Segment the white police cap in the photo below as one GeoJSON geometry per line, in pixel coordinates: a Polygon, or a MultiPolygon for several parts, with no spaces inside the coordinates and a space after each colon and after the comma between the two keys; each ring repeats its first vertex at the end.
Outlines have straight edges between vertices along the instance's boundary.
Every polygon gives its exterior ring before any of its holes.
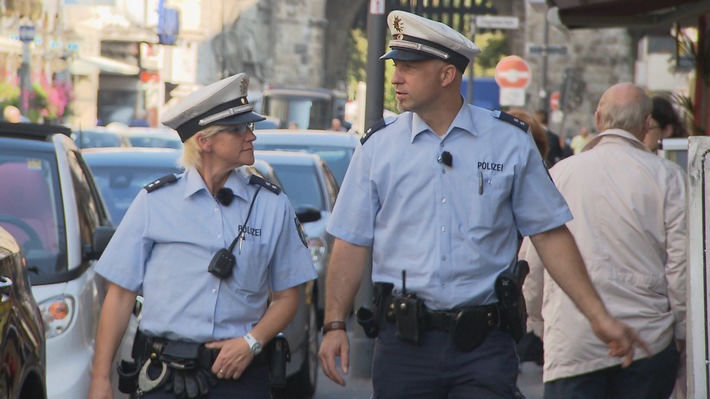
{"type": "Polygon", "coordinates": [[[240,73],[211,84],[194,91],[173,107],[165,114],[161,122],[177,131],[182,141],[186,141],[196,133],[211,125],[232,125],[245,124],[264,120],[266,118],[252,111],[254,106],[247,102],[247,95],[249,79],[244,73],[240,73]]]}
{"type": "Polygon", "coordinates": [[[474,56],[480,53],[480,49],[472,42],[464,36],[445,24],[427,19],[420,16],[403,11],[395,10],[388,15],[387,21],[393,38],[389,43],[390,51],[379,58],[406,61],[413,61],[431,59],[440,59],[452,64],[463,72],[474,56]]]}

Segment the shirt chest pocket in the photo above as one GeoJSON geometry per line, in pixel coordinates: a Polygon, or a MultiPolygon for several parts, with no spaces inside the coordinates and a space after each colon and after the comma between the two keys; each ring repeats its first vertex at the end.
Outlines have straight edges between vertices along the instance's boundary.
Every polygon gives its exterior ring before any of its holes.
{"type": "Polygon", "coordinates": [[[242,241],[241,254],[238,248],[234,250],[237,256],[234,272],[234,276],[237,289],[250,292],[261,292],[266,286],[266,278],[270,259],[268,252],[268,246],[264,243],[259,243],[249,239],[242,241]]]}
{"type": "Polygon", "coordinates": [[[466,183],[471,193],[471,201],[468,202],[469,207],[468,212],[468,220],[470,227],[474,228],[489,227],[503,223],[511,223],[512,214],[504,211],[510,207],[510,197],[513,177],[503,172],[495,172],[487,171],[478,171],[472,175],[466,183]]]}

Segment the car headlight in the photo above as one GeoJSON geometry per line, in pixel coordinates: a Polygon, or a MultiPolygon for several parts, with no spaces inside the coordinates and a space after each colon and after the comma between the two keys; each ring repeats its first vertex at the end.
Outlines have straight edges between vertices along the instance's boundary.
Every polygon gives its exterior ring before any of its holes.
{"type": "Polygon", "coordinates": [[[319,237],[309,237],[307,241],[309,250],[313,263],[323,263],[325,255],[327,251],[327,245],[325,241],[319,237]]]}
{"type": "Polygon", "coordinates": [[[59,296],[47,300],[39,304],[40,309],[44,323],[45,331],[45,338],[49,339],[59,335],[66,331],[69,327],[73,318],[75,307],[74,299],[70,296],[59,296]]]}

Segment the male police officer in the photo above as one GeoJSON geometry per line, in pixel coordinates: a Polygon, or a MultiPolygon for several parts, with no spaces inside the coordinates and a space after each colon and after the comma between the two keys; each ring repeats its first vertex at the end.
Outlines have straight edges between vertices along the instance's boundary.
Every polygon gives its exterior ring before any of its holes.
{"type": "Polygon", "coordinates": [[[519,233],[532,238],[552,276],[565,288],[615,356],[626,356],[630,362],[637,336],[632,330],[609,315],[589,280],[573,240],[564,224],[572,218],[562,197],[552,183],[525,124],[506,114],[464,105],[460,92],[462,73],[479,48],[448,26],[401,11],[393,11],[387,18],[393,37],[389,44],[391,50],[381,58],[395,60],[392,82],[402,114],[371,129],[355,152],[328,229],[337,238],[328,271],[326,312],[320,356],[324,373],[335,382],[345,385],[336,368],[336,356],[340,356],[342,371],[348,373],[349,347],[344,321],[348,315],[371,249],[373,262],[372,280],[381,287],[390,284],[395,288],[385,298],[374,355],[373,376],[374,398],[514,398],[518,364],[512,334],[500,328],[511,315],[506,315],[494,290],[499,276],[515,267],[519,233]]]}

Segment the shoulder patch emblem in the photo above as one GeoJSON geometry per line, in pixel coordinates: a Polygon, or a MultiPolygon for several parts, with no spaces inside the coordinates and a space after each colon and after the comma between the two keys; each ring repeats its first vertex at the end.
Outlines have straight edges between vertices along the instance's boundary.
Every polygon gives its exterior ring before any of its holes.
{"type": "Polygon", "coordinates": [[[150,193],[163,187],[170,184],[174,183],[179,179],[173,174],[169,174],[162,177],[144,186],[144,189],[149,193],[150,193]]]}
{"type": "Polygon", "coordinates": [[[307,249],[308,247],[307,240],[304,228],[298,219],[298,217],[295,217],[294,220],[296,228],[296,229],[303,244],[307,249]]]}
{"type": "Polygon", "coordinates": [[[393,118],[384,118],[377,121],[372,126],[368,128],[365,134],[360,141],[363,146],[367,140],[376,132],[381,129],[390,124],[397,118],[395,117],[393,118]]]}
{"type": "Polygon", "coordinates": [[[527,133],[529,128],[527,123],[512,115],[501,111],[496,117],[500,120],[511,124],[519,128],[527,133]]]}
{"type": "Polygon", "coordinates": [[[265,179],[257,175],[251,175],[249,179],[249,184],[256,184],[267,189],[268,190],[277,195],[279,195],[281,191],[281,188],[265,179]]]}

